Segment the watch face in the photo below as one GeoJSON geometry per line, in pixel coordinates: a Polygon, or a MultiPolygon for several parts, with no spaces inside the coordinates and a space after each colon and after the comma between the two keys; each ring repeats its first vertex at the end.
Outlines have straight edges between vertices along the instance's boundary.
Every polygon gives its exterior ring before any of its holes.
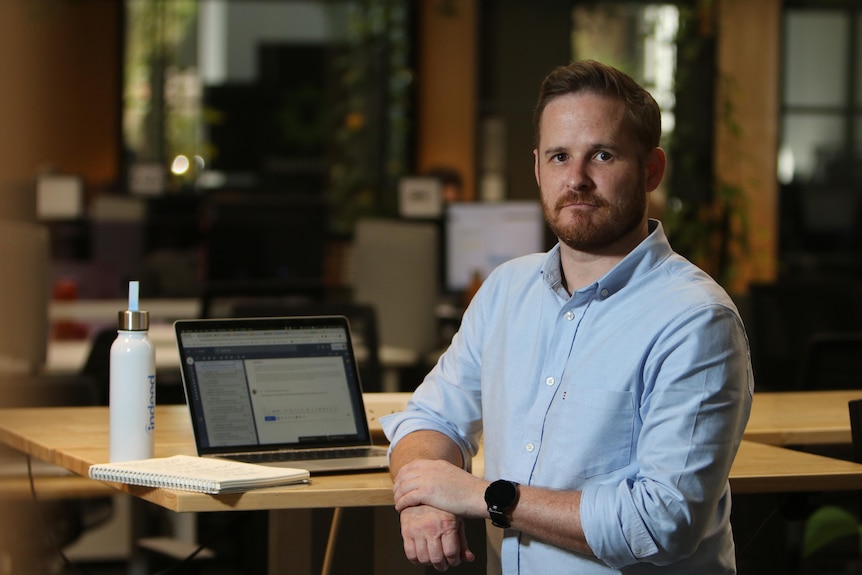
{"type": "Polygon", "coordinates": [[[485,495],[486,503],[490,506],[498,510],[505,510],[512,506],[516,499],[517,495],[517,489],[515,484],[509,481],[503,480],[499,480],[490,484],[486,491],[485,495]]]}

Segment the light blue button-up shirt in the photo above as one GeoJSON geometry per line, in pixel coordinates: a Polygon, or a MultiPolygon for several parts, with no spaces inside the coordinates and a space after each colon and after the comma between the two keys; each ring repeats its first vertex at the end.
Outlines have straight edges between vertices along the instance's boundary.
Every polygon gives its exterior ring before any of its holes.
{"type": "Polygon", "coordinates": [[[730,523],[730,494],[727,477],[749,415],[753,386],[747,339],[737,311],[727,294],[708,275],[672,251],[659,222],[650,221],[650,236],[601,279],[569,296],[562,284],[559,245],[546,254],[529,255],[503,264],[488,277],[466,311],[458,334],[413,396],[405,412],[382,419],[383,428],[393,444],[412,431],[429,428],[446,434],[459,445],[467,461],[475,454],[484,432],[485,477],[554,489],[582,491],[580,516],[585,536],[596,557],[582,556],[513,530],[506,531],[501,552],[505,574],[700,573],[712,575],[735,573],[735,555],[730,523]]]}

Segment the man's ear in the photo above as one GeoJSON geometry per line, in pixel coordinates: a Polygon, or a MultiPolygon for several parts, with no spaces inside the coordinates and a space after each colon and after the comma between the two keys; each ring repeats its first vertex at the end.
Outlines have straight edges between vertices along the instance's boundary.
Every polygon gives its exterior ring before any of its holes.
{"type": "Polygon", "coordinates": [[[537,149],[533,149],[534,161],[534,174],[537,185],[541,189],[540,177],[539,172],[539,154],[537,149]]]}
{"type": "Polygon", "coordinates": [[[662,181],[666,167],[666,156],[664,151],[661,147],[656,147],[648,154],[645,168],[646,172],[646,191],[650,192],[656,189],[662,181]]]}

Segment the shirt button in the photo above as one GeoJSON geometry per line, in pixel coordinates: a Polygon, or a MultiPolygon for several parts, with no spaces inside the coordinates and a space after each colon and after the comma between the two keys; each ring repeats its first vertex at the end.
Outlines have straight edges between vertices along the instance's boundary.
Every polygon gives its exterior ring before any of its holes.
{"type": "Polygon", "coordinates": [[[553,386],[555,383],[555,378],[551,376],[552,377],[547,377],[545,381],[546,385],[551,386],[553,386]]]}
{"type": "Polygon", "coordinates": [[[575,318],[575,314],[571,311],[567,311],[564,316],[566,320],[570,321],[574,319],[575,318]]]}
{"type": "Polygon", "coordinates": [[[531,453],[532,452],[535,450],[535,445],[532,443],[527,443],[525,447],[526,451],[531,453]]]}
{"type": "Polygon", "coordinates": [[[600,291],[602,297],[606,297],[609,295],[609,291],[606,289],[602,289],[601,292],[600,291]]]}

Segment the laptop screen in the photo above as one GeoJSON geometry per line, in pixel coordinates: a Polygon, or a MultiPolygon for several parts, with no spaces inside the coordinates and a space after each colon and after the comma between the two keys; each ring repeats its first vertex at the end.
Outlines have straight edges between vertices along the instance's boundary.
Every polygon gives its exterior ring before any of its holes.
{"type": "Polygon", "coordinates": [[[363,445],[370,441],[347,320],[341,316],[212,320],[183,320],[175,324],[183,372],[183,379],[199,454],[209,454],[242,451],[269,450],[285,447],[309,447],[363,445]]]}

